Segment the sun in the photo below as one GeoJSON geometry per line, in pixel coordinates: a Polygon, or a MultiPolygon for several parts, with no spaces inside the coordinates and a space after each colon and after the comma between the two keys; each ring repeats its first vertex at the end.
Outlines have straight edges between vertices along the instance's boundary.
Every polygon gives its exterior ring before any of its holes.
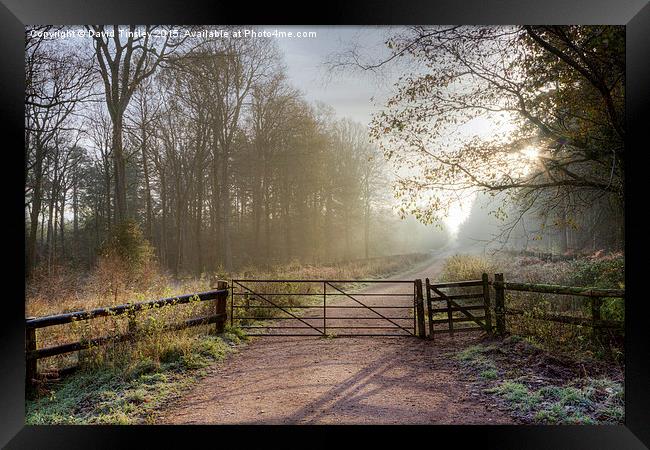
{"type": "Polygon", "coordinates": [[[527,147],[521,150],[521,154],[525,156],[527,159],[531,160],[535,160],[539,158],[540,153],[540,149],[536,147],[530,146],[527,147]]]}
{"type": "Polygon", "coordinates": [[[453,201],[449,208],[446,216],[443,220],[444,223],[448,228],[450,235],[454,238],[457,236],[461,226],[469,217],[474,200],[475,200],[476,194],[471,194],[453,201]]]}

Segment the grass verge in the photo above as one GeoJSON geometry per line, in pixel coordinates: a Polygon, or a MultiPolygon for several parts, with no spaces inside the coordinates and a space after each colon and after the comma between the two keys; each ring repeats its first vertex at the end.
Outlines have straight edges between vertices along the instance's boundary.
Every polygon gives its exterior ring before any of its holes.
{"type": "Polygon", "coordinates": [[[612,364],[594,360],[577,361],[565,359],[560,355],[550,353],[515,335],[497,342],[486,342],[466,348],[454,355],[462,370],[473,375],[475,380],[471,389],[478,392],[493,406],[507,411],[519,422],[529,424],[622,424],[624,420],[624,395],[622,375],[618,367],[612,364]]]}
{"type": "Polygon", "coordinates": [[[248,339],[239,329],[227,329],[225,333],[218,335],[191,335],[186,337],[184,345],[172,345],[165,348],[158,361],[147,358],[110,366],[84,367],[77,372],[58,380],[39,386],[40,395],[26,401],[26,425],[60,424],[153,424],[162,406],[182,395],[197,379],[206,374],[207,367],[226,358],[248,339]]]}

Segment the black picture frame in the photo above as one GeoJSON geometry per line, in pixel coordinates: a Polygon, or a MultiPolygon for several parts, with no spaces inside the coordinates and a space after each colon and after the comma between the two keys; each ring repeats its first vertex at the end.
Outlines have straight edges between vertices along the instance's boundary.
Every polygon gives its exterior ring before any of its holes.
{"type": "Polygon", "coordinates": [[[286,445],[312,445],[312,441],[300,442],[295,431],[318,433],[320,444],[340,445],[340,431],[358,431],[376,439],[384,439],[397,433],[412,437],[415,430],[424,440],[402,441],[408,445],[441,445],[449,437],[454,446],[479,445],[484,448],[515,449],[632,449],[650,446],[650,397],[648,388],[650,352],[647,321],[648,300],[643,295],[645,242],[643,216],[646,205],[644,187],[646,167],[644,133],[649,125],[650,85],[650,6],[647,0],[585,0],[568,2],[564,0],[464,0],[378,2],[374,1],[336,1],[296,4],[232,2],[206,3],[184,0],[148,0],[135,3],[124,0],[100,1],[76,0],[0,0],[0,78],[2,123],[6,125],[3,135],[2,200],[12,206],[5,209],[2,245],[5,264],[2,307],[0,383],[0,445],[7,448],[129,448],[146,442],[146,448],[187,446],[189,441],[206,438],[207,445],[228,445],[226,437],[240,438],[248,447],[254,438],[268,446],[270,438],[283,438],[286,445]],[[242,426],[24,426],[24,419],[24,278],[24,222],[18,222],[24,213],[24,171],[18,168],[24,157],[20,152],[24,138],[24,24],[87,24],[91,23],[120,24],[304,24],[319,25],[461,24],[626,24],[627,85],[626,110],[629,137],[626,144],[626,171],[626,291],[626,333],[625,426],[447,426],[413,427],[257,427],[254,431],[242,426]]]}

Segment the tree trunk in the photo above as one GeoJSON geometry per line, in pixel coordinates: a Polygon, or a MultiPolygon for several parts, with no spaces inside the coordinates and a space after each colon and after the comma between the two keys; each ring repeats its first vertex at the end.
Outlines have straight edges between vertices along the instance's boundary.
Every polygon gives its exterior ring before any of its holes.
{"type": "Polygon", "coordinates": [[[42,171],[43,155],[44,151],[37,140],[36,151],[36,161],[34,167],[34,183],[32,195],[32,202],[30,214],[30,224],[29,237],[27,247],[26,276],[29,277],[37,263],[36,250],[36,242],[38,230],[39,216],[41,214],[42,202],[42,171]]]}
{"type": "Polygon", "coordinates": [[[568,235],[567,237],[568,231],[565,222],[561,222],[559,226],[559,253],[561,254],[565,254],[568,250],[568,235]]]}
{"type": "Polygon", "coordinates": [[[222,221],[222,242],[224,269],[227,273],[232,270],[232,252],[231,241],[230,218],[231,213],[230,196],[228,177],[228,164],[229,152],[227,148],[222,148],[222,153],[221,172],[222,176],[221,187],[222,213],[221,211],[222,221]]]}
{"type": "Polygon", "coordinates": [[[176,256],[175,260],[174,271],[175,275],[179,274],[181,264],[182,256],[182,222],[183,224],[182,216],[182,212],[183,204],[181,195],[180,180],[180,175],[176,174],[174,177],[175,188],[176,192],[176,256]]]}
{"type": "Polygon", "coordinates": [[[220,254],[221,242],[220,226],[221,220],[220,212],[221,206],[220,190],[219,161],[217,142],[217,136],[219,132],[218,123],[215,119],[212,123],[212,152],[211,169],[211,192],[210,215],[211,224],[212,260],[212,265],[216,268],[222,260],[222,255],[220,254]]]}
{"type": "Polygon", "coordinates": [[[114,162],[115,211],[115,222],[120,223],[127,219],[127,214],[126,185],[126,163],[125,156],[123,152],[122,131],[123,126],[122,123],[123,118],[121,113],[117,112],[113,117],[112,149],[114,162]]]}
{"type": "Polygon", "coordinates": [[[369,239],[370,217],[370,203],[366,200],[364,215],[364,254],[366,259],[370,258],[369,257],[369,239]]]}
{"type": "Polygon", "coordinates": [[[195,236],[196,242],[197,264],[197,271],[199,276],[202,274],[204,269],[203,264],[203,260],[202,235],[202,224],[203,202],[203,185],[201,181],[203,177],[199,175],[199,180],[197,183],[197,193],[198,195],[196,209],[196,223],[195,236]]]}
{"type": "Polygon", "coordinates": [[[73,176],[73,228],[73,241],[71,250],[72,252],[72,257],[76,259],[78,257],[79,237],[79,231],[78,208],[78,177],[76,173],[73,176]]]}
{"type": "MultiPolygon", "coordinates": [[[[262,199],[261,197],[263,178],[260,168],[260,160],[256,158],[255,165],[255,170],[253,182],[252,202],[253,224],[253,245],[255,250],[259,249],[260,241],[261,213],[262,207],[262,199]]],[[[258,158],[262,158],[261,154],[258,158]]]]}
{"type": "Polygon", "coordinates": [[[150,242],[152,239],[152,212],[151,189],[150,185],[149,172],[146,148],[147,150],[147,135],[143,124],[141,137],[142,141],[142,147],[141,151],[142,155],[143,175],[145,183],[145,206],[146,210],[145,217],[145,236],[150,242]]]}
{"type": "Polygon", "coordinates": [[[40,238],[41,246],[45,241],[45,231],[46,227],[45,225],[46,221],[45,216],[46,215],[45,208],[41,208],[41,212],[40,231],[40,238]]]}
{"type": "Polygon", "coordinates": [[[168,209],[167,202],[167,196],[166,181],[165,177],[162,173],[160,177],[161,193],[160,191],[162,215],[161,224],[160,247],[159,253],[162,263],[166,264],[168,259],[167,228],[167,213],[168,209]]]}
{"type": "Polygon", "coordinates": [[[110,230],[112,220],[111,219],[112,215],[111,204],[111,184],[110,169],[108,165],[104,166],[105,199],[105,210],[106,230],[110,230]]]}
{"type": "Polygon", "coordinates": [[[61,246],[60,257],[63,258],[65,257],[65,238],[64,231],[65,209],[66,193],[67,192],[63,191],[61,200],[60,217],[60,240],[61,246]]]}
{"type": "Polygon", "coordinates": [[[326,202],[325,223],[324,231],[325,241],[325,257],[328,262],[332,262],[333,258],[332,245],[332,238],[331,240],[333,223],[332,216],[333,199],[331,193],[328,193],[326,202]]]}
{"type": "Polygon", "coordinates": [[[49,209],[46,240],[45,253],[47,260],[48,273],[51,265],[53,249],[52,250],[53,236],[53,229],[54,211],[55,207],[54,202],[54,196],[52,192],[49,200],[48,211],[49,209]]]}
{"type": "Polygon", "coordinates": [[[264,210],[263,214],[264,220],[265,248],[265,263],[269,266],[271,255],[271,247],[270,212],[269,182],[268,167],[269,162],[265,154],[264,163],[262,185],[262,189],[264,200],[264,210]]]}
{"type": "Polygon", "coordinates": [[[270,264],[271,256],[271,231],[270,214],[271,214],[269,193],[267,192],[269,188],[266,188],[264,194],[264,223],[265,245],[265,262],[267,266],[270,264]]]}
{"type": "Polygon", "coordinates": [[[350,237],[350,216],[349,205],[345,210],[344,218],[345,228],[345,260],[351,260],[350,237]]]}

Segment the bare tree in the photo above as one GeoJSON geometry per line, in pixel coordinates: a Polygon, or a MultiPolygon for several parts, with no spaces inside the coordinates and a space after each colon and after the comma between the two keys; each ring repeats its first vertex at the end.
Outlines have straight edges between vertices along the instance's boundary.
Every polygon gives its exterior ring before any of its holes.
{"type": "Polygon", "coordinates": [[[41,212],[43,197],[43,179],[46,168],[44,162],[56,136],[65,129],[76,107],[82,102],[91,99],[90,82],[91,66],[75,54],[43,39],[43,34],[34,34],[30,31],[48,31],[51,27],[26,27],[26,87],[25,106],[26,110],[25,125],[25,156],[26,202],[29,209],[29,230],[26,255],[26,268],[28,276],[37,262],[36,246],[39,218],[41,212]]]}
{"type": "Polygon", "coordinates": [[[125,29],[115,25],[111,27],[100,25],[86,26],[93,39],[95,57],[104,87],[106,103],[113,127],[112,136],[112,155],[114,162],[115,221],[119,222],[125,219],[128,214],[126,195],[127,188],[126,173],[126,160],[123,147],[124,114],[137,87],[156,70],[167,57],[184,42],[184,39],[174,39],[168,27],[152,26],[137,27],[132,25],[125,29]]]}

